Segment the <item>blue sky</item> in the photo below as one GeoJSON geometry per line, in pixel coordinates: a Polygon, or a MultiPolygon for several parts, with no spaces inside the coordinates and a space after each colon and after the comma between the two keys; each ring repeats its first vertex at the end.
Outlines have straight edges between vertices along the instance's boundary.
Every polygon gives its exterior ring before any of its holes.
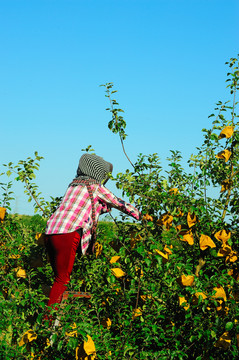
{"type": "MultiPolygon", "coordinates": [[[[91,144],[98,154],[114,164],[114,175],[130,167],[123,155],[118,137],[106,128],[111,115],[104,109],[109,106],[101,84],[112,81],[118,91],[117,98],[125,113],[127,139],[124,146],[134,162],[139,153],[158,153],[165,168],[170,149],[180,150],[185,161],[203,141],[201,129],[210,126],[209,116],[218,100],[228,100],[229,94],[225,84],[227,69],[225,62],[239,53],[239,4],[238,0],[98,0],[0,0],[0,72],[1,164],[21,160],[33,155],[35,150],[44,157],[36,181],[45,197],[63,195],[70,180],[74,177],[82,149],[91,144]]],[[[14,187],[17,199],[12,206],[12,212],[32,214],[32,208],[25,197],[22,188],[19,184],[14,187]]],[[[115,185],[110,183],[109,188],[114,191],[115,185]]]]}

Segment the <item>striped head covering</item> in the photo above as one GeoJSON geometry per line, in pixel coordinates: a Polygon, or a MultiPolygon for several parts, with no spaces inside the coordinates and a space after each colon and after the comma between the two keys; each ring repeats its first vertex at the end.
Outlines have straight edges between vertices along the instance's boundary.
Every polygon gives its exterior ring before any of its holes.
{"type": "Polygon", "coordinates": [[[113,165],[102,158],[94,154],[93,154],[86,153],[81,156],[78,167],[76,177],[70,185],[79,185],[82,179],[82,183],[83,185],[85,180],[91,184],[96,183],[106,183],[108,179],[107,174],[113,171],[113,165]]]}

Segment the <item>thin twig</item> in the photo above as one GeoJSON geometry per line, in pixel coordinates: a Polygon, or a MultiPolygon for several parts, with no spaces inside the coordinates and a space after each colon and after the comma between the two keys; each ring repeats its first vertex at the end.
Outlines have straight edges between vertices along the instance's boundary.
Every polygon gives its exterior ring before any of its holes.
{"type": "Polygon", "coordinates": [[[3,230],[4,230],[12,241],[15,241],[11,234],[10,233],[5,227],[5,226],[2,225],[3,230]]]}

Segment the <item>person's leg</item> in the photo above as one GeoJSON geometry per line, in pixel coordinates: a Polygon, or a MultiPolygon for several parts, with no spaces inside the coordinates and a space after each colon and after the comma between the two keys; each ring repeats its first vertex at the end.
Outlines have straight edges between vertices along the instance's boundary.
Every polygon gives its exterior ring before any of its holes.
{"type": "Polygon", "coordinates": [[[80,237],[79,233],[75,231],[75,232],[67,234],[60,234],[47,236],[46,245],[50,260],[54,273],[55,277],[54,282],[49,295],[49,300],[46,306],[50,306],[53,304],[61,302],[62,296],[64,292],[67,288],[67,284],[70,280],[70,277],[74,263],[76,253],[77,249],[80,244],[80,237]]]}

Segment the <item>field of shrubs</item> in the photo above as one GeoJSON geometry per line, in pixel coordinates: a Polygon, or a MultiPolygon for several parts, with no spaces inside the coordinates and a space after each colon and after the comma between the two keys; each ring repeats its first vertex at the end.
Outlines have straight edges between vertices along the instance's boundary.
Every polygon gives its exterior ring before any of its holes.
{"type": "MultiPolygon", "coordinates": [[[[229,101],[217,103],[214,113],[210,114],[211,129],[203,129],[204,141],[188,161],[191,171],[186,171],[182,165],[180,152],[173,150],[168,160],[169,170],[165,171],[161,166],[158,154],[140,154],[133,165],[124,147],[126,123],[122,115],[123,111],[114,97],[116,92],[112,83],[105,84],[104,88],[109,101],[110,122],[109,129],[120,137],[123,152],[129,160],[129,169],[111,178],[122,192],[122,197],[127,198],[139,208],[143,215],[141,221],[135,222],[124,215],[115,220],[99,223],[95,253],[91,256],[77,257],[68,291],[76,292],[82,291],[91,294],[91,298],[74,298],[71,294],[62,305],[57,327],[43,321],[47,297],[53,281],[53,274],[44,246],[44,231],[47,219],[59,203],[60,198],[51,198],[50,202],[45,200],[35,182],[36,173],[39,169],[42,158],[36,151],[34,157],[4,165],[4,173],[9,176],[9,182],[1,183],[2,191],[0,206],[0,276],[1,281],[0,304],[0,358],[5,359],[57,359],[167,360],[171,359],[226,360],[239,359],[239,232],[238,228],[239,202],[239,133],[236,96],[238,89],[239,65],[238,58],[233,58],[226,64],[228,68],[227,82],[229,101]],[[14,196],[11,191],[12,180],[24,182],[26,197],[33,201],[37,215],[30,217],[10,214],[11,200],[14,196]]],[[[93,151],[91,145],[84,151],[93,151]]]]}

